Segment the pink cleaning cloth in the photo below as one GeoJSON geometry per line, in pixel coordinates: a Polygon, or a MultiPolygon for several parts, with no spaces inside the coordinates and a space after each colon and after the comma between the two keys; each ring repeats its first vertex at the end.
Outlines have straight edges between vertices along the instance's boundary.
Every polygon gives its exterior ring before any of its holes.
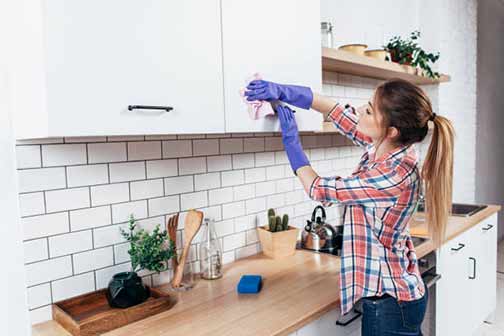
{"type": "MultiPolygon", "coordinates": [[[[257,120],[264,117],[276,114],[270,102],[264,101],[248,101],[246,95],[245,97],[246,88],[242,88],[240,91],[240,94],[243,100],[248,106],[248,111],[249,115],[252,120],[257,120]]],[[[258,80],[262,78],[257,72],[253,76],[246,81],[246,86],[253,80],[258,80]]]]}

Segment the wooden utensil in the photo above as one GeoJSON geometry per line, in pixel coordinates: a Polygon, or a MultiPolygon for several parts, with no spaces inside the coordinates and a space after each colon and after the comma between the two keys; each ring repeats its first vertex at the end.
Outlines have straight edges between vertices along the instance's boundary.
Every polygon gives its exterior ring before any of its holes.
{"type": "Polygon", "coordinates": [[[181,280],[182,280],[185,263],[187,258],[191,242],[201,226],[203,218],[203,212],[194,210],[190,210],[187,214],[185,219],[184,228],[184,245],[182,253],[177,267],[173,278],[171,284],[174,289],[180,287],[181,280]]]}
{"type": "Polygon", "coordinates": [[[174,241],[175,248],[175,252],[173,257],[171,259],[174,272],[178,265],[178,257],[176,249],[177,244],[177,232],[178,224],[179,212],[175,215],[170,217],[167,224],[166,229],[168,233],[170,240],[174,241]]]}

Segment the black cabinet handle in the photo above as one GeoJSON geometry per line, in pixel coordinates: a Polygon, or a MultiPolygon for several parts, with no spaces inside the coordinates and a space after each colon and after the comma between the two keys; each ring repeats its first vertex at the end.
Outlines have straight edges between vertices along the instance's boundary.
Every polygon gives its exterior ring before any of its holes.
{"type": "Polygon", "coordinates": [[[482,229],[482,230],[487,231],[493,228],[494,226],[495,225],[488,224],[487,227],[483,228],[482,229]]]}
{"type": "Polygon", "coordinates": [[[451,248],[452,251],[458,251],[465,247],[465,244],[459,243],[459,247],[455,248],[451,248]]]}
{"type": "Polygon", "coordinates": [[[140,105],[128,105],[128,110],[131,111],[135,109],[140,109],[159,110],[163,110],[167,112],[173,110],[173,107],[167,106],[158,106],[140,105]]]}
{"type": "Polygon", "coordinates": [[[469,276],[469,279],[476,279],[476,259],[473,257],[469,257],[469,259],[473,261],[473,276],[469,276]]]}

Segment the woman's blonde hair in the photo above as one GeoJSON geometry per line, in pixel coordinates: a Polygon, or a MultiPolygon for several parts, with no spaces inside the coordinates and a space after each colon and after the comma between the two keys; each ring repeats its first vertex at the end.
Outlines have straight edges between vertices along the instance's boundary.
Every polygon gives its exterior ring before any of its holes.
{"type": "Polygon", "coordinates": [[[376,107],[383,117],[384,135],[382,139],[386,136],[389,127],[394,127],[400,132],[395,141],[401,145],[409,145],[424,140],[428,133],[428,125],[429,121],[433,122],[432,138],[423,165],[420,176],[425,185],[425,201],[426,217],[430,234],[437,246],[441,244],[446,233],[446,224],[451,211],[452,202],[453,174],[454,129],[450,120],[433,112],[430,100],[423,90],[410,82],[400,79],[391,79],[378,86],[375,92],[374,102],[376,107]]]}

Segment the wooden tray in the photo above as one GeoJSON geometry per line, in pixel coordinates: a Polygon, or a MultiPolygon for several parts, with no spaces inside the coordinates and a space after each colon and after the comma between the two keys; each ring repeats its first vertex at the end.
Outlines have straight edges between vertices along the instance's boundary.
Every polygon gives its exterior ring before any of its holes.
{"type": "Polygon", "coordinates": [[[145,302],[125,309],[113,308],[109,306],[106,296],[107,289],[97,291],[58,302],[53,304],[52,309],[53,319],[59,323],[74,336],[90,336],[99,335],[106,332],[159,313],[168,310],[174,306],[176,302],[175,298],[154,288],[150,288],[151,295],[145,302]]]}

